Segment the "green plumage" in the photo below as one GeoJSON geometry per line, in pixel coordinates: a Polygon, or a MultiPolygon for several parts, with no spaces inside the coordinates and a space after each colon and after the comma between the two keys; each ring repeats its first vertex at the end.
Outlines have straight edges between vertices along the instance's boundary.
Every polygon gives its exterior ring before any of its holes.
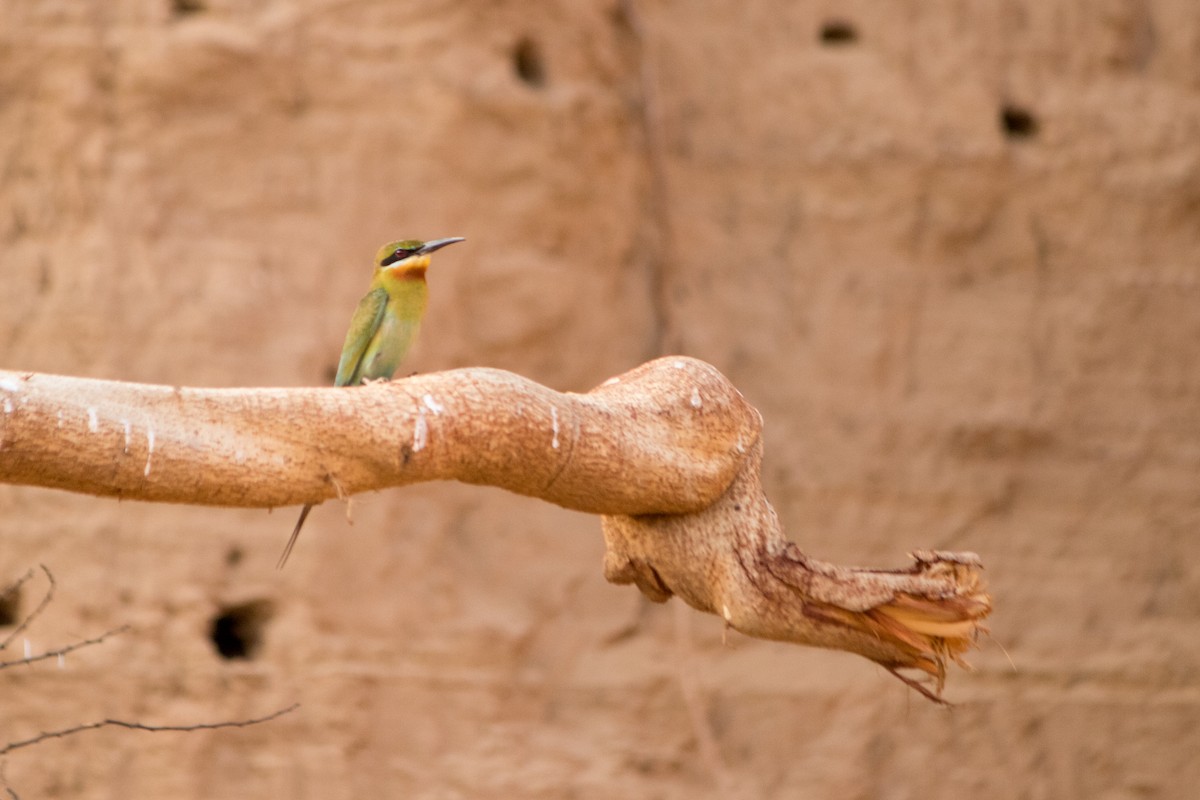
{"type": "Polygon", "coordinates": [[[404,279],[398,287],[390,289],[382,285],[372,289],[362,299],[351,321],[344,344],[335,381],[336,386],[360,385],[364,380],[391,379],[416,338],[424,314],[427,294],[427,285],[423,277],[404,279]]]}
{"type": "MultiPolygon", "coordinates": [[[[425,274],[430,262],[429,254],[442,247],[463,240],[458,237],[431,241],[405,240],[387,243],[377,252],[371,285],[353,314],[340,357],[334,386],[358,386],[365,381],[391,379],[418,335],[427,304],[427,288],[425,274]]],[[[281,569],[289,556],[312,505],[306,504],[277,565],[281,569]]]]}

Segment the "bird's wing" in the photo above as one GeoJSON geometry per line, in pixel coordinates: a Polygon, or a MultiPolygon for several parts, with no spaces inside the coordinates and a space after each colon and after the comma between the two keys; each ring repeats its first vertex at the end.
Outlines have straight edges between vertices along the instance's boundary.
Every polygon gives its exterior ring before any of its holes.
{"type": "Polygon", "coordinates": [[[383,319],[388,300],[387,290],[380,287],[371,291],[362,298],[352,318],[345,340],[335,380],[335,386],[347,386],[359,382],[363,357],[373,337],[379,329],[383,319]]]}

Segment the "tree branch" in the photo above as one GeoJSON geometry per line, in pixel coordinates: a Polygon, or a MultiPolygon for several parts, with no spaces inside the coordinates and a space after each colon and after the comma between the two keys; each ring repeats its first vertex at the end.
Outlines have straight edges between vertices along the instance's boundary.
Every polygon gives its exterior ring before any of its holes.
{"type": "Polygon", "coordinates": [[[258,389],[192,389],[0,371],[0,481],[152,501],[259,507],[322,501],[335,496],[438,479],[490,485],[602,516],[608,580],[633,584],[660,603],[674,594],[750,636],[855,651],[893,670],[913,667],[937,681],[931,696],[940,695],[946,666],[972,646],[991,607],[976,555],[918,551],[908,569],[886,571],[838,567],[808,558],[786,540],[760,483],[762,417],[717,369],[694,358],[670,357],[651,361],[584,394],[560,393],[508,372],[474,367],[351,388],[258,389]]]}
{"type": "MultiPolygon", "coordinates": [[[[6,649],[13,640],[21,633],[42,613],[52,600],[56,589],[56,582],[51,571],[42,563],[40,567],[48,581],[48,587],[39,605],[22,620],[0,643],[0,651],[6,649]]],[[[33,572],[31,568],[27,573],[7,588],[0,596],[5,596],[16,591],[33,576],[33,572]]]]}
{"type": "Polygon", "coordinates": [[[0,762],[0,783],[4,788],[6,794],[10,800],[20,800],[19,796],[16,792],[10,785],[7,780],[6,771],[7,762],[0,762]]]}
{"type": "Polygon", "coordinates": [[[81,640],[72,644],[19,659],[0,661],[0,671],[15,666],[28,665],[53,658],[57,658],[86,647],[103,643],[107,639],[130,630],[131,625],[122,625],[90,639],[81,640]]]}
{"type": "Polygon", "coordinates": [[[760,429],[760,417],[713,366],[678,357],[643,366],[587,394],[559,393],[514,374],[492,369],[464,369],[351,388],[252,389],[195,389],[0,371],[0,481],[150,501],[232,506],[269,507],[322,501],[336,495],[334,479],[349,493],[445,479],[497,486],[574,509],[596,513],[669,513],[699,509],[717,497],[734,476],[760,429]]]}
{"type": "Polygon", "coordinates": [[[14,741],[0,748],[0,756],[6,755],[12,751],[37,744],[50,739],[66,737],[80,732],[107,727],[115,727],[152,732],[186,732],[215,729],[248,727],[273,720],[293,711],[300,705],[294,704],[261,717],[249,719],[184,725],[153,725],[130,721],[107,719],[96,722],[81,724],[54,731],[44,732],[24,740],[14,741]]]}

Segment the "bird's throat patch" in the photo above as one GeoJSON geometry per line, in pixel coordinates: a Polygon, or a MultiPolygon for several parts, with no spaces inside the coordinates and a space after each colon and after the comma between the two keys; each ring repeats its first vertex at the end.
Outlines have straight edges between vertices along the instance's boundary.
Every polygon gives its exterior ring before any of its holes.
{"type": "Polygon", "coordinates": [[[400,280],[424,280],[431,259],[427,256],[414,256],[397,263],[396,265],[384,268],[393,279],[400,280]]]}

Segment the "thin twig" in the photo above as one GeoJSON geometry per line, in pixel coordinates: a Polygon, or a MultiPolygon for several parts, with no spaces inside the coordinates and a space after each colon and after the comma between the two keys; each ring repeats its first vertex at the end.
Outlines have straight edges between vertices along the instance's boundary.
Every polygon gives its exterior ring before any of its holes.
{"type": "MultiPolygon", "coordinates": [[[[0,644],[0,651],[4,650],[11,642],[35,620],[49,604],[53,597],[56,587],[55,579],[49,569],[43,564],[38,564],[50,582],[48,588],[41,602],[0,644]]],[[[31,575],[32,571],[13,585],[6,592],[14,591],[22,585],[31,575]]]]}
{"type": "Polygon", "coordinates": [[[890,666],[884,665],[888,672],[911,688],[936,704],[952,709],[954,705],[929,689],[921,682],[906,676],[899,672],[897,668],[890,666]]]}
{"type": "MultiPolygon", "coordinates": [[[[8,796],[12,800],[20,800],[19,796],[8,782],[6,772],[7,762],[0,762],[0,784],[2,784],[8,796]]],[[[32,570],[30,570],[30,575],[32,575],[32,570]]]]}
{"type": "Polygon", "coordinates": [[[11,742],[0,749],[0,757],[15,750],[36,744],[50,739],[61,738],[81,732],[106,727],[120,727],[128,729],[155,732],[173,731],[178,732],[246,727],[270,721],[293,711],[299,707],[299,702],[265,716],[246,720],[240,720],[211,723],[199,723],[188,725],[155,725],[112,719],[107,719],[97,722],[78,725],[56,731],[44,732],[28,739],[11,742]]]}
{"type": "Polygon", "coordinates": [[[98,644],[103,642],[108,638],[132,629],[130,625],[124,625],[110,630],[97,637],[77,642],[58,649],[44,652],[36,655],[9,661],[0,661],[0,670],[13,666],[30,664],[40,661],[64,655],[87,646],[98,644]]]}
{"type": "Polygon", "coordinates": [[[33,570],[31,567],[24,575],[16,580],[9,586],[2,591],[0,591],[0,598],[3,598],[15,592],[25,583],[33,577],[33,570]]]}

